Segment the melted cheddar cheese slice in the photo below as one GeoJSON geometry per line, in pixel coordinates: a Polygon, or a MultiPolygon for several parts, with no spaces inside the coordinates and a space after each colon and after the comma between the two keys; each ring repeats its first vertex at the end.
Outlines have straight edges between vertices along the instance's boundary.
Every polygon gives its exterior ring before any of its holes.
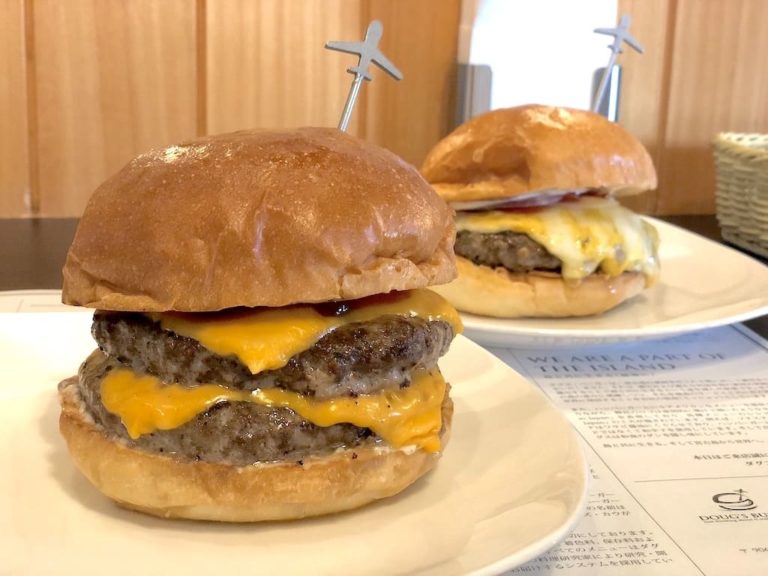
{"type": "Polygon", "coordinates": [[[429,290],[423,289],[389,294],[379,298],[348,301],[349,310],[339,315],[324,315],[315,307],[308,305],[258,309],[231,314],[191,314],[169,313],[149,315],[165,329],[196,340],[206,348],[222,356],[235,355],[254,375],[264,370],[278,369],[284,366],[291,357],[309,348],[326,333],[345,324],[369,321],[384,315],[418,316],[430,320],[441,320],[451,323],[456,334],[462,331],[461,319],[455,309],[439,295],[429,290]]]}
{"type": "Polygon", "coordinates": [[[106,375],[101,386],[102,401],[107,410],[120,417],[129,435],[135,439],[144,434],[177,428],[219,402],[250,402],[271,407],[289,408],[307,420],[319,426],[347,423],[368,428],[394,448],[415,445],[429,452],[437,452],[441,448],[439,435],[442,425],[442,404],[447,385],[438,369],[414,371],[411,385],[403,389],[387,390],[379,394],[321,400],[315,400],[296,393],[274,388],[250,392],[234,390],[212,384],[187,388],[174,384],[166,384],[153,376],[139,375],[128,369],[116,369],[106,375]]]}
{"type": "Polygon", "coordinates": [[[637,215],[610,198],[582,197],[576,201],[561,203],[530,211],[505,211],[459,212],[456,219],[457,229],[483,233],[492,233],[508,231],[527,235],[545,248],[562,262],[562,274],[565,279],[577,281],[597,271],[614,277],[628,271],[644,273],[647,285],[653,284],[659,275],[658,250],[658,236],[655,228],[637,215]]]}

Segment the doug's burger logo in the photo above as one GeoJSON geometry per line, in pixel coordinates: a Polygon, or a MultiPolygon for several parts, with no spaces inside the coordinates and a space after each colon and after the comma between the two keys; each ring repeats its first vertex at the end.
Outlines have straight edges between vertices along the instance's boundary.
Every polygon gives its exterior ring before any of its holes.
{"type": "Polygon", "coordinates": [[[732,511],[743,511],[752,510],[757,507],[753,500],[745,497],[746,491],[739,489],[732,492],[721,493],[713,495],[712,500],[722,509],[732,511]]]}
{"type": "Polygon", "coordinates": [[[755,511],[758,506],[756,502],[747,496],[747,492],[741,488],[736,490],[714,494],[711,498],[712,502],[721,510],[717,513],[708,513],[703,515],[699,515],[699,519],[703,522],[708,524],[713,523],[728,523],[739,522],[768,521],[768,512],[755,511]]]}

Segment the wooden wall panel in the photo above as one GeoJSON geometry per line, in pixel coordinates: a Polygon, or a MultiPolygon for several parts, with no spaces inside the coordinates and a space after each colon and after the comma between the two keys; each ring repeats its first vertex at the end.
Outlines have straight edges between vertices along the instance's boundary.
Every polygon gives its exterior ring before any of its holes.
{"type": "Polygon", "coordinates": [[[35,84],[37,92],[38,154],[41,215],[79,215],[93,189],[135,155],[145,150],[194,136],[196,119],[195,3],[188,0],[69,0],[34,0],[35,70],[35,84]]]}
{"type": "Polygon", "coordinates": [[[326,40],[360,41],[370,20],[377,17],[385,24],[381,48],[403,72],[406,78],[398,83],[373,66],[374,81],[365,83],[348,131],[389,148],[413,163],[420,163],[427,151],[446,131],[453,115],[454,75],[460,0],[362,0],[357,2],[349,0],[263,0],[257,3],[246,0],[218,0],[208,3],[206,28],[207,58],[207,130],[212,133],[255,127],[292,127],[306,125],[336,126],[353,77],[345,71],[356,64],[355,56],[323,50],[326,40]]]}
{"type": "Polygon", "coordinates": [[[383,52],[403,71],[404,79],[398,83],[379,70],[374,72],[377,78],[367,87],[364,95],[365,125],[363,133],[366,138],[394,151],[406,160],[419,166],[431,147],[450,130],[455,111],[457,45],[461,4],[459,0],[369,0],[364,18],[365,22],[375,18],[382,21],[384,29],[381,45],[383,52]]]}
{"type": "Polygon", "coordinates": [[[686,213],[715,213],[715,176],[710,143],[719,131],[768,132],[768,36],[764,33],[768,18],[768,3],[763,0],[734,0],[715,2],[696,0],[678,0],[669,89],[668,117],[663,135],[665,154],[661,169],[661,188],[657,208],[663,214],[686,213]]]}
{"type": "MultiPolygon", "coordinates": [[[[354,56],[326,51],[321,47],[329,39],[360,40],[370,19],[379,17],[385,26],[381,49],[405,72],[400,84],[374,68],[375,81],[365,84],[349,131],[387,147],[418,166],[432,144],[447,132],[454,109],[456,44],[461,0],[27,0],[0,0],[0,215],[78,215],[95,186],[137,153],[206,132],[211,133],[261,126],[336,125],[350,85],[354,56]]],[[[622,56],[625,71],[621,122],[641,138],[653,154],[660,176],[659,192],[627,201],[635,208],[648,213],[714,213],[714,175],[710,141],[719,130],[768,132],[768,38],[761,29],[768,20],[768,1],[619,0],[620,11],[633,14],[632,32],[647,46],[643,57],[628,51],[622,56]]]]}
{"type": "MultiPolygon", "coordinates": [[[[207,2],[206,24],[207,60],[207,129],[210,134],[254,127],[276,128],[306,126],[337,126],[352,77],[344,71],[356,63],[353,56],[325,50],[323,46],[327,40],[357,40],[361,38],[360,2],[348,0],[216,0],[207,2]]],[[[358,107],[350,131],[356,134],[358,107]]]]}
{"type": "MultiPolygon", "coordinates": [[[[674,9],[677,0],[619,0],[619,14],[630,14],[632,18],[630,29],[644,47],[644,53],[640,54],[628,48],[619,58],[623,73],[619,123],[640,139],[649,151],[656,167],[659,172],[663,161],[663,142],[660,135],[663,131],[666,119],[666,102],[669,64],[671,57],[668,44],[674,30],[674,9]]],[[[646,213],[655,213],[658,191],[650,191],[644,194],[623,199],[622,203],[639,212],[646,213]]],[[[606,43],[612,40],[606,36],[606,43]]]]}
{"type": "Polygon", "coordinates": [[[28,210],[25,200],[29,198],[27,119],[26,94],[24,19],[23,0],[0,0],[0,216],[16,216],[26,214],[28,210]]]}

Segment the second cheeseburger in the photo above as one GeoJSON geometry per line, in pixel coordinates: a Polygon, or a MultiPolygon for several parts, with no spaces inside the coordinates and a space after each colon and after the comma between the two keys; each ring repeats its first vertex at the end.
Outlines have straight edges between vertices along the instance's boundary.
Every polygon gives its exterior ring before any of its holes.
{"type": "Polygon", "coordinates": [[[61,428],[76,465],[100,491],[125,506],[159,516],[231,521],[291,519],[345,510],[400,492],[434,466],[447,440],[453,406],[436,362],[462,327],[454,309],[426,287],[455,277],[453,250],[454,228],[450,210],[414,169],[389,152],[332,129],[302,129],[284,132],[250,131],[206,138],[139,156],[94,192],[80,222],[64,268],[63,302],[96,309],[91,330],[99,348],[82,365],[78,375],[61,383],[61,428]]]}
{"type": "Polygon", "coordinates": [[[457,238],[455,246],[459,279],[437,290],[461,310],[496,317],[551,317],[582,316],[606,312],[656,282],[659,272],[657,233],[651,224],[621,205],[614,198],[656,188],[656,175],[651,159],[642,144],[623,128],[596,114],[580,110],[533,105],[496,110],[469,120],[437,144],[427,157],[421,171],[437,192],[457,210],[457,238]]]}

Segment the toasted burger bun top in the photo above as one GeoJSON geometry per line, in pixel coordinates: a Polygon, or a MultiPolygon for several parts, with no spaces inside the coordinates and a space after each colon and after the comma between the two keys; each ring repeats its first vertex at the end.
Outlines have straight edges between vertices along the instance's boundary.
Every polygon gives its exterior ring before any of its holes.
{"type": "Polygon", "coordinates": [[[492,200],[525,195],[538,191],[557,192],[586,189],[606,189],[610,194],[622,195],[635,194],[656,187],[656,175],[651,159],[643,146],[635,137],[618,125],[597,114],[581,110],[534,105],[495,110],[472,119],[459,127],[437,144],[424,161],[421,173],[448,202],[492,200]]]}
{"type": "Polygon", "coordinates": [[[413,168],[390,152],[334,129],[308,128],[290,131],[248,131],[203,138],[139,156],[98,188],[85,209],[64,267],[63,302],[108,310],[160,311],[210,311],[239,306],[273,306],[353,298],[447,282],[455,276],[452,212],[413,168]]]}

